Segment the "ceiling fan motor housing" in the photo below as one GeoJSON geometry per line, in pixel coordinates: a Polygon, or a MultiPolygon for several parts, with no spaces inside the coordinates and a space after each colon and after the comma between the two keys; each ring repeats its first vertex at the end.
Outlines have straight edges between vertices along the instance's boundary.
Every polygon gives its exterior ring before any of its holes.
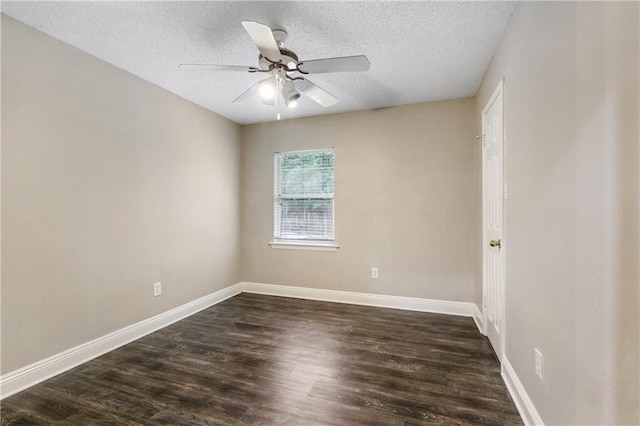
{"type": "MultiPolygon", "coordinates": [[[[292,71],[296,69],[298,62],[298,56],[293,52],[289,50],[284,48],[280,48],[281,58],[281,64],[282,64],[292,71]]],[[[275,65],[267,59],[260,53],[258,61],[260,69],[263,70],[269,70],[275,65]]]]}

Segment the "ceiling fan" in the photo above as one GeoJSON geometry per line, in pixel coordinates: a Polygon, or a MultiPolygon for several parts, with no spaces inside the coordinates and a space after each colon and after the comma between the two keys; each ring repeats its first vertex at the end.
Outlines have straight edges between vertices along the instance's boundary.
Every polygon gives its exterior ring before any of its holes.
{"type": "Polygon", "coordinates": [[[180,64],[179,68],[215,71],[234,71],[269,74],[268,77],[256,83],[232,102],[244,101],[259,91],[263,104],[275,106],[281,94],[286,106],[293,108],[302,94],[308,97],[324,107],[329,107],[334,105],[338,102],[337,98],[304,77],[309,74],[368,71],[370,66],[369,59],[365,55],[299,61],[298,56],[292,51],[283,47],[287,37],[287,32],[279,29],[272,29],[266,25],[251,21],[242,21],[243,26],[260,52],[258,59],[258,67],[227,65],[199,64],[180,64]]]}

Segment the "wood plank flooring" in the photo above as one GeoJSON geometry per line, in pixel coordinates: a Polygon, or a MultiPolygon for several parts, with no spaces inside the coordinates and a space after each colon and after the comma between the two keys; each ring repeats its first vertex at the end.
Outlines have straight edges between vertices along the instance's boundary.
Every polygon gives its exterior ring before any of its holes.
{"type": "Polygon", "coordinates": [[[2,425],[108,424],[235,425],[449,425],[478,424],[514,425],[522,422],[499,374],[499,367],[485,338],[478,333],[472,319],[434,314],[246,294],[237,296],[0,402],[2,425]]]}

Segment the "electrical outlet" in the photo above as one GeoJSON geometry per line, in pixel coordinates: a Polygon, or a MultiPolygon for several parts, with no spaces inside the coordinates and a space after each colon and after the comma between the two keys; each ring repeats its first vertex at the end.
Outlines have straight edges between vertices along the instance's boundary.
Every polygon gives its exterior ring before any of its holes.
{"type": "Polygon", "coordinates": [[[543,380],[544,372],[544,360],[542,352],[539,349],[535,348],[535,371],[540,380],[543,380]]]}
{"type": "Polygon", "coordinates": [[[377,267],[372,267],[371,270],[371,278],[376,279],[380,278],[379,277],[379,271],[377,267]]]}
{"type": "Polygon", "coordinates": [[[160,296],[162,292],[161,283],[162,282],[157,282],[153,284],[153,296],[155,297],[160,296]]]}

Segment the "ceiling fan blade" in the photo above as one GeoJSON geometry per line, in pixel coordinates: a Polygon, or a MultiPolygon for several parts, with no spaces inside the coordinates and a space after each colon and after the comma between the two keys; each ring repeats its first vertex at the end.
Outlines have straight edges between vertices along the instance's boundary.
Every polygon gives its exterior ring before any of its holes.
{"type": "Polygon", "coordinates": [[[316,102],[324,107],[329,107],[334,105],[338,102],[338,98],[337,98],[318,86],[308,80],[300,78],[293,80],[296,87],[301,93],[310,98],[316,102]]]}
{"type": "Polygon", "coordinates": [[[279,62],[281,59],[280,51],[271,29],[267,26],[253,21],[242,21],[242,24],[249,35],[263,56],[273,62],[279,62]]]}
{"type": "Polygon", "coordinates": [[[349,72],[368,71],[370,67],[370,62],[367,57],[363,55],[355,56],[302,61],[298,64],[298,70],[303,73],[307,74],[322,73],[349,72]]]}
{"type": "Polygon", "coordinates": [[[259,71],[254,67],[244,66],[226,65],[204,64],[180,64],[178,67],[181,69],[193,70],[214,71],[235,71],[254,72],[259,71]]]}
{"type": "Polygon", "coordinates": [[[242,102],[242,101],[246,100],[255,94],[258,94],[261,85],[271,79],[269,78],[261,80],[253,85],[234,100],[232,103],[242,102]]]}

